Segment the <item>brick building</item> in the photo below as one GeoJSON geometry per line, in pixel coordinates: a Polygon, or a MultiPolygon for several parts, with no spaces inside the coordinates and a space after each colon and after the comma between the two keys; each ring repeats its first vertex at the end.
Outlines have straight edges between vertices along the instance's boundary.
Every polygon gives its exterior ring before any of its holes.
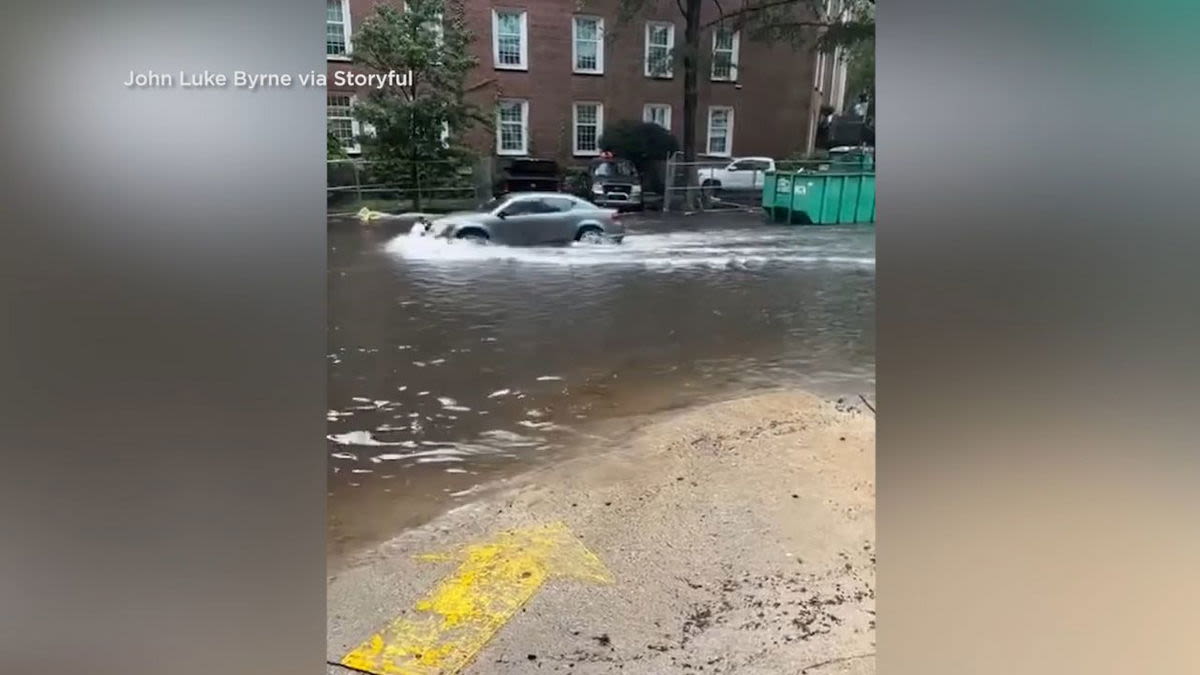
{"type": "MultiPolygon", "coordinates": [[[[485,109],[495,109],[496,129],[472,131],[468,144],[485,155],[546,157],[570,164],[598,154],[596,142],[606,122],[622,119],[655,120],[682,140],[683,66],[670,60],[671,49],[682,45],[684,25],[674,0],[651,1],[646,12],[618,26],[615,0],[466,0],[466,24],[474,38],[473,49],[479,64],[468,80],[469,97],[485,109]]],[[[818,109],[844,86],[844,67],[836,57],[744,40],[738,33],[710,27],[701,35],[701,44],[709,52],[701,64],[696,135],[698,156],[715,158],[745,155],[785,156],[811,149],[818,109]]],[[[328,95],[330,127],[346,140],[358,129],[349,112],[357,92],[333,87],[332,72],[353,66],[353,28],[369,17],[379,0],[327,0],[327,55],[331,80],[328,95]]]]}

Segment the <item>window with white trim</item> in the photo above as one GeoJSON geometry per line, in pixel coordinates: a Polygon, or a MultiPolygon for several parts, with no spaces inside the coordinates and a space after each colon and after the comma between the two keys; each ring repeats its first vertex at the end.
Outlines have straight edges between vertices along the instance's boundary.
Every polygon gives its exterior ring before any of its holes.
{"type": "Polygon", "coordinates": [[[674,27],[673,23],[653,22],[647,22],[645,34],[645,77],[671,78],[673,74],[673,65],[674,27]]]}
{"type": "Polygon", "coordinates": [[[716,156],[731,156],[733,125],[733,108],[726,106],[710,106],[708,114],[708,124],[706,154],[716,156]]]}
{"type": "Polygon", "coordinates": [[[350,51],[350,17],[348,0],[327,0],[326,44],[327,52],[327,58],[341,59],[348,58],[350,51]]]}
{"type": "Polygon", "coordinates": [[[502,100],[497,102],[497,155],[526,155],[528,151],[528,101],[522,100],[502,100]]]}
{"type": "Polygon", "coordinates": [[[603,130],[603,104],[592,102],[575,103],[573,107],[573,155],[599,155],[599,139],[603,130]]]}
{"type": "Polygon", "coordinates": [[[825,93],[825,84],[827,64],[827,54],[823,51],[817,53],[816,64],[814,71],[814,89],[821,93],[825,93]]]}
{"type": "Polygon", "coordinates": [[[604,69],[603,18],[594,16],[574,16],[573,21],[573,69],[575,73],[594,74],[602,74],[604,69]]]}
{"type": "Polygon", "coordinates": [[[667,130],[671,129],[671,106],[666,104],[655,104],[651,103],[644,106],[643,117],[643,121],[657,124],[667,130]]]}
{"type": "Polygon", "coordinates": [[[528,52],[527,13],[522,10],[505,10],[497,9],[492,12],[493,22],[493,39],[494,67],[498,69],[528,70],[528,52]]]}
{"type": "Polygon", "coordinates": [[[713,34],[712,81],[737,81],[737,71],[738,51],[740,39],[738,31],[721,28],[717,28],[713,34]]]}
{"type": "Polygon", "coordinates": [[[843,57],[842,49],[839,45],[835,49],[831,57],[832,65],[830,92],[828,99],[828,104],[833,106],[836,112],[840,113],[843,108],[843,100],[845,97],[845,86],[847,78],[847,70],[844,55],[843,57]]]}
{"type": "Polygon", "coordinates": [[[360,152],[358,137],[360,133],[359,123],[353,118],[352,112],[354,100],[353,94],[327,94],[327,125],[329,130],[347,153],[356,153],[360,152]]]}

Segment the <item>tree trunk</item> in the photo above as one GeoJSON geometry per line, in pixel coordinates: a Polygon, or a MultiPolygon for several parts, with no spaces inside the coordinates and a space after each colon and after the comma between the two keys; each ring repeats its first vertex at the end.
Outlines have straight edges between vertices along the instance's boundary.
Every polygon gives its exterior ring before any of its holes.
{"type": "MultiPolygon", "coordinates": [[[[414,189],[411,210],[419,213],[422,209],[422,199],[420,181],[420,151],[426,139],[422,139],[414,144],[410,172],[410,188],[414,189]]],[[[417,88],[416,74],[410,82],[409,90],[405,92],[409,105],[413,107],[410,116],[410,138],[418,140],[415,110],[416,110],[417,88]]]]}
{"type": "MultiPolygon", "coordinates": [[[[421,143],[425,141],[423,139],[419,142],[414,143],[413,147],[412,160],[410,163],[410,188],[413,192],[411,209],[415,212],[420,212],[422,207],[419,170],[420,172],[420,153],[421,143]]],[[[417,139],[417,129],[415,121],[415,115],[410,115],[410,138],[417,139]]]]}
{"type": "Polygon", "coordinates": [[[684,49],[683,56],[683,76],[684,88],[683,111],[683,147],[687,189],[685,193],[686,208],[692,209],[697,201],[695,161],[696,157],[696,120],[698,104],[698,80],[700,45],[700,25],[702,0],[686,0],[684,49]]]}

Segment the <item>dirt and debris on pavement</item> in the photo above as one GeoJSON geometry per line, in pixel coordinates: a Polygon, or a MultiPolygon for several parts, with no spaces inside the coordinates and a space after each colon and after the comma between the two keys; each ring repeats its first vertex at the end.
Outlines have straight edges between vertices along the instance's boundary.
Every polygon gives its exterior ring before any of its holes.
{"type": "MultiPolygon", "coordinates": [[[[642,425],[618,451],[572,459],[512,480],[500,490],[396,538],[345,567],[328,584],[328,656],[332,663],[396,617],[416,614],[415,601],[454,570],[415,557],[486,540],[508,530],[560,521],[605,564],[613,580],[607,584],[578,583],[569,579],[550,580],[496,632],[462,672],[482,675],[541,672],[614,673],[858,674],[874,672],[875,629],[874,472],[874,414],[861,400],[825,401],[804,393],[776,392],[686,410],[642,425]]],[[[331,665],[329,673],[351,672],[331,665]]]]}

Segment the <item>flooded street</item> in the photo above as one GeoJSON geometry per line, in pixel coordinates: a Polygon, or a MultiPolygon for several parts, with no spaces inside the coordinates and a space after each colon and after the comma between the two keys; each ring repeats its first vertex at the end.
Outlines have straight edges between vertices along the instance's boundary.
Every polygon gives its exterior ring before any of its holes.
{"type": "Polygon", "coordinates": [[[479,246],[409,237],[404,227],[334,224],[329,231],[329,564],[341,555],[423,521],[469,497],[491,480],[604,442],[620,420],[760,388],[791,387],[830,396],[874,392],[874,228],[764,226],[756,216],[710,214],[666,223],[631,217],[624,245],[531,249],[479,246]]]}

